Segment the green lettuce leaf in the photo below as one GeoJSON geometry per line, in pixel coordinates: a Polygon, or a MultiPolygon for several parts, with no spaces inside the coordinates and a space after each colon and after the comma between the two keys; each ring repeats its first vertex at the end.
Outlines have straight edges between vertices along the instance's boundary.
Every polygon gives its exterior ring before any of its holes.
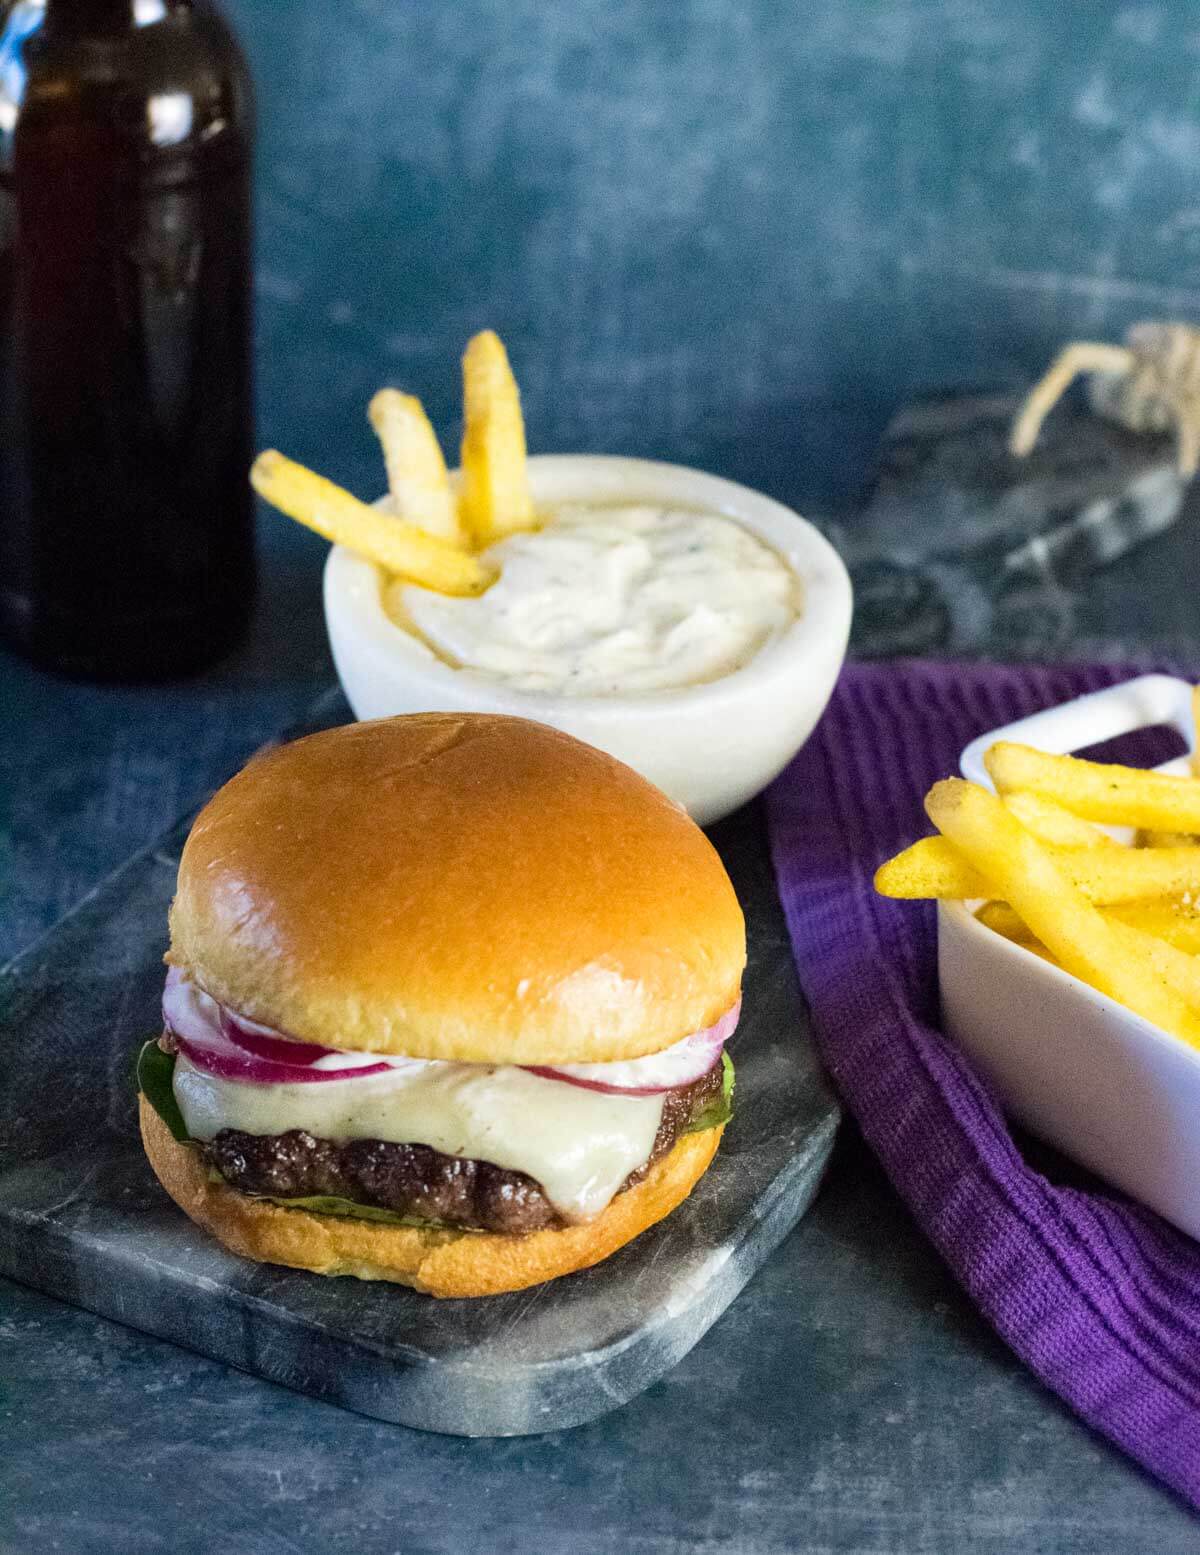
{"type": "Polygon", "coordinates": [[[140,1091],[178,1142],[189,1142],[186,1125],[173,1093],[172,1080],[175,1063],[175,1055],[162,1050],[155,1039],[145,1043],[140,1052],[137,1065],[137,1080],[140,1091]]]}
{"type": "Polygon", "coordinates": [[[452,1230],[464,1233],[475,1229],[399,1213],[381,1207],[365,1205],[334,1196],[318,1196],[299,1198],[284,1198],[267,1195],[247,1195],[289,1209],[297,1209],[337,1217],[363,1219],[408,1227],[437,1230],[452,1230]]]}
{"type": "Polygon", "coordinates": [[[734,1114],[732,1102],[735,1082],[734,1066],[726,1050],[722,1050],[723,1080],[721,1093],[710,1100],[699,1114],[695,1116],[685,1132],[690,1133],[703,1131],[726,1124],[734,1114]]]}

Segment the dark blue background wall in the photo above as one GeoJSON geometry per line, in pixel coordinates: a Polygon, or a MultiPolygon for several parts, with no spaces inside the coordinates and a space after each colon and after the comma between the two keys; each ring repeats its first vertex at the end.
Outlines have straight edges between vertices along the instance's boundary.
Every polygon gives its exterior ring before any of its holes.
{"type": "Polygon", "coordinates": [[[1119,5],[1096,0],[835,0],[813,5],[771,0],[226,0],[256,69],[261,107],[260,256],[261,436],[369,493],[382,481],[363,406],[381,381],[421,392],[444,436],[457,440],[459,350],[471,331],[491,323],[506,337],[522,383],[534,450],[598,449],[674,458],[750,481],[800,505],[823,508],[855,490],[887,410],[912,387],[1022,380],[1069,335],[1115,336],[1135,317],[1200,314],[1200,10],[1187,0],[1119,5]]]}

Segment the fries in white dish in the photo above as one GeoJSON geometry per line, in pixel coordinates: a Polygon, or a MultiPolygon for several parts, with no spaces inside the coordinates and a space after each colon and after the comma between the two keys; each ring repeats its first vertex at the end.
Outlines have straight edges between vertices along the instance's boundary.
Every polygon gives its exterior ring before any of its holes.
{"type": "Polygon", "coordinates": [[[978,901],[978,921],[1015,944],[1046,957],[1066,971],[1189,1044],[1200,1044],[1200,778],[1088,761],[999,740],[983,757],[997,793],[954,777],[933,785],[925,809],[941,835],[918,841],[878,868],[875,889],[888,897],[978,901]],[[1101,826],[1127,828],[1134,841],[1124,845],[1101,826]]]}

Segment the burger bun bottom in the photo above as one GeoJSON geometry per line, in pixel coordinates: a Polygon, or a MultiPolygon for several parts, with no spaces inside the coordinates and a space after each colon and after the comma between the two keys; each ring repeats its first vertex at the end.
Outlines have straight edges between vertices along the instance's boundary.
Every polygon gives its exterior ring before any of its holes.
{"type": "Polygon", "coordinates": [[[479,1297],[527,1288],[597,1264],[674,1210],[688,1195],[711,1162],[724,1129],[720,1127],[682,1136],[639,1185],[618,1194],[603,1213],[589,1222],[517,1236],[479,1232],[414,1228],[285,1208],[244,1194],[225,1183],[212,1180],[200,1152],[176,1140],[143,1095],[138,1097],[142,1140],[153,1171],[171,1198],[193,1220],[239,1256],[323,1274],[400,1283],[441,1298],[479,1297]]]}

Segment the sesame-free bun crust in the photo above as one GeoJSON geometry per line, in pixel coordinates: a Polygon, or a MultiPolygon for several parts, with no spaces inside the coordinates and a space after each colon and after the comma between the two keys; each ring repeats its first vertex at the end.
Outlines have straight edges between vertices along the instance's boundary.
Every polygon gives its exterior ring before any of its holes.
{"type": "Polygon", "coordinates": [[[172,912],[170,962],[188,968],[204,990],[238,1012],[301,1040],[352,1050],[498,1064],[602,1062],[651,1054],[716,1021],[737,999],[745,957],[745,922],[716,850],[682,810],[624,764],[554,729],[522,719],[486,715],[426,714],[353,724],[310,736],[257,757],[215,795],[197,819],[183,853],[172,912]]]}
{"type": "Polygon", "coordinates": [[[617,1195],[599,1218],[584,1224],[512,1237],[490,1233],[425,1230],[288,1209],[244,1195],[227,1184],[211,1181],[199,1151],[176,1141],[144,1096],[139,1097],[141,1133],[150,1164],[167,1193],[184,1212],[234,1253],[261,1262],[281,1264],[326,1275],[342,1275],[400,1283],[438,1297],[471,1297],[493,1295],[542,1283],[597,1264],[672,1211],[689,1193],[710,1164],[724,1128],[684,1135],[638,1186],[617,1195]]]}

